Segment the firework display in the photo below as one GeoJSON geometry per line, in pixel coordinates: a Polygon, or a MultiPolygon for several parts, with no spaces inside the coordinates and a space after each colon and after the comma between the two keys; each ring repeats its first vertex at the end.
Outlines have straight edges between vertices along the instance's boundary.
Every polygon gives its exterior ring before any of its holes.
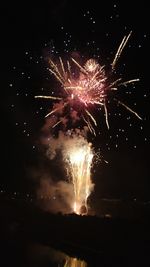
{"type": "MultiPolygon", "coordinates": [[[[53,129],[59,125],[64,124],[64,120],[67,126],[68,117],[72,118],[71,125],[73,130],[73,120],[75,116],[79,121],[82,120],[87,128],[92,134],[96,135],[96,128],[98,123],[91,110],[91,106],[99,110],[100,106],[103,111],[107,127],[109,130],[109,121],[107,108],[110,91],[111,93],[113,90],[113,99],[117,104],[122,106],[137,117],[138,119],[142,120],[142,118],[130,107],[116,97],[115,93],[120,86],[126,86],[140,80],[138,78],[124,81],[120,78],[114,80],[114,75],[118,61],[132,33],[131,31],[127,36],[124,37],[118,49],[110,66],[111,71],[107,75],[106,66],[100,65],[97,60],[93,58],[88,59],[82,64],[74,58],[72,57],[68,60],[63,60],[60,56],[56,64],[52,59],[49,59],[49,71],[57,80],[60,86],[60,91],[59,95],[38,95],[34,97],[53,101],[53,107],[45,117],[55,117],[54,122],[49,129],[53,129]]],[[[91,144],[81,135],[74,135],[74,137],[70,136],[70,144],[66,146],[62,145],[66,148],[63,151],[64,162],[68,173],[68,182],[73,185],[73,202],[71,205],[72,210],[77,214],[88,214],[88,206],[87,201],[93,189],[93,184],[91,178],[91,174],[92,160],[94,155],[91,144]]],[[[65,132],[67,129],[66,125],[65,132]]]]}

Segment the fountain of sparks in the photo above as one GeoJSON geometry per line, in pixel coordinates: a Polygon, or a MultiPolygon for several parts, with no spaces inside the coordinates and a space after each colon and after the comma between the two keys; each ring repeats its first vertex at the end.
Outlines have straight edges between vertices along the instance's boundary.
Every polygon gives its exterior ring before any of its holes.
{"type": "Polygon", "coordinates": [[[74,213],[79,214],[87,214],[88,210],[87,200],[93,188],[93,184],[91,180],[91,173],[92,161],[94,154],[92,150],[91,143],[89,143],[84,139],[77,139],[75,143],[73,140],[72,145],[70,145],[65,151],[65,155],[66,167],[69,175],[69,179],[70,181],[73,185],[73,194],[74,192],[72,207],[74,213]]]}

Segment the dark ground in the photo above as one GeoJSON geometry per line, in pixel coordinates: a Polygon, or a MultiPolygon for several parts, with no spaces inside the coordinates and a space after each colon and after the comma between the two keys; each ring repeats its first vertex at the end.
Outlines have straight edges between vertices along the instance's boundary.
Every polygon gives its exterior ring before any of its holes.
{"type": "Polygon", "coordinates": [[[1,266],[27,266],[26,252],[30,243],[37,243],[45,246],[49,246],[62,251],[73,257],[78,257],[88,262],[88,266],[150,266],[150,260],[149,255],[150,247],[150,228],[149,230],[150,217],[141,217],[130,220],[118,218],[102,218],[94,216],[78,216],[73,214],[67,215],[56,214],[56,215],[44,212],[38,209],[32,204],[22,201],[5,199],[1,199],[0,206],[0,219],[1,239],[0,243],[1,257],[1,266]]]}

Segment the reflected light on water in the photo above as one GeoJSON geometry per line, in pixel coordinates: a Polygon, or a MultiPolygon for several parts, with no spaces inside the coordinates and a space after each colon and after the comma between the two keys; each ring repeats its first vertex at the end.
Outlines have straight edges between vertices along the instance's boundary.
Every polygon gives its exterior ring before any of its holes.
{"type": "Polygon", "coordinates": [[[68,257],[67,255],[66,259],[66,263],[65,261],[64,267],[87,267],[87,263],[84,261],[80,260],[76,258],[68,257]]]}

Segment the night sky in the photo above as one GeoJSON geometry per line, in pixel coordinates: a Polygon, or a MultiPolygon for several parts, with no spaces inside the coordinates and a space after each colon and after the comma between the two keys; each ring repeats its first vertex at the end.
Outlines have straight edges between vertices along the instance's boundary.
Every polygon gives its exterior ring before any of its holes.
{"type": "Polygon", "coordinates": [[[61,179],[63,171],[52,165],[45,156],[39,141],[42,127],[44,123],[44,117],[51,103],[36,100],[33,96],[42,93],[47,94],[52,85],[51,76],[46,69],[47,65],[45,58],[54,54],[60,56],[74,51],[87,58],[94,56],[105,65],[109,65],[124,35],[126,35],[132,30],[132,35],[118,63],[118,75],[122,75],[125,79],[140,78],[140,82],[126,88],[120,88],[116,96],[139,113],[143,120],[139,120],[122,107],[117,107],[111,103],[109,107],[110,119],[110,130],[107,129],[103,116],[99,112],[95,111],[96,118],[99,123],[96,137],[89,135],[88,140],[92,142],[96,151],[100,148],[102,155],[109,163],[101,163],[96,165],[93,171],[93,179],[96,185],[94,195],[95,199],[103,197],[122,198],[137,198],[148,201],[150,193],[150,162],[149,158],[150,138],[150,131],[149,118],[150,114],[149,103],[150,98],[149,81],[149,45],[150,35],[148,27],[149,21],[149,11],[147,1],[93,1],[89,4],[85,1],[54,0],[56,1],[37,1],[33,4],[22,1],[16,5],[7,1],[1,8],[1,68],[1,165],[1,174],[0,187],[7,191],[32,192],[36,191],[37,182],[35,173],[44,168],[47,172],[52,172],[61,179]]]}

